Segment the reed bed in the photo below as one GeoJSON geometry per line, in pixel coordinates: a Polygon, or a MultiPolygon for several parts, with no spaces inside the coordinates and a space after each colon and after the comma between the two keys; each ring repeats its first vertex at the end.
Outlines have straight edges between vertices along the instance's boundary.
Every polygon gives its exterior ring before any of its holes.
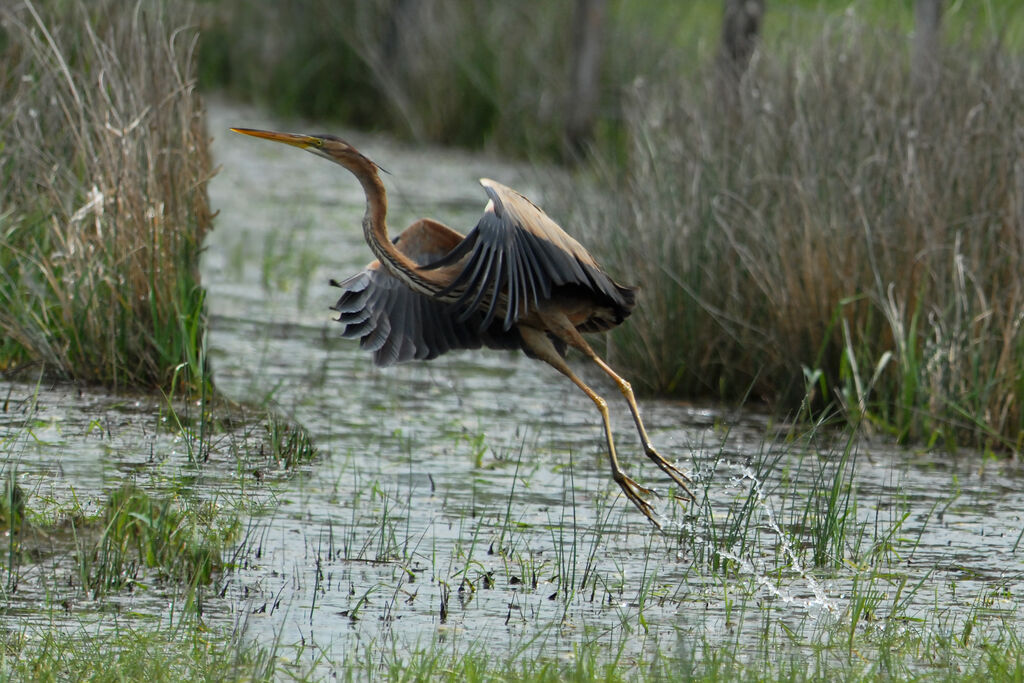
{"type": "Polygon", "coordinates": [[[816,40],[758,53],[729,110],[717,74],[652,83],[635,91],[627,116],[630,144],[624,169],[608,158],[593,163],[601,191],[576,206],[575,224],[590,226],[597,253],[609,254],[611,270],[643,286],[640,307],[614,339],[614,354],[650,391],[733,400],[754,396],[792,411],[838,409],[851,423],[875,426],[904,440],[979,445],[1019,451],[1024,443],[1024,198],[1024,64],[993,40],[983,46],[949,45],[942,52],[938,79],[924,87],[911,78],[907,41],[847,16],[830,21],[816,40]]]}
{"type": "Polygon", "coordinates": [[[195,387],[205,376],[202,354],[203,297],[197,269],[202,238],[212,224],[205,183],[212,173],[201,101],[194,87],[193,60],[197,35],[182,12],[160,3],[125,4],[110,0],[94,3],[23,0],[0,8],[0,93],[0,333],[0,367],[39,362],[63,376],[121,387],[195,387]]]}
{"type": "Polygon", "coordinates": [[[209,11],[205,19],[202,58],[204,80],[223,86],[233,94],[254,99],[279,112],[342,121],[361,128],[390,130],[415,140],[477,146],[494,137],[516,135],[518,141],[537,149],[558,144],[557,100],[551,97],[565,78],[544,68],[558,43],[556,27],[564,24],[572,10],[570,4],[552,5],[535,14],[513,4],[493,2],[423,2],[292,0],[280,3],[227,0],[209,11]],[[510,41],[520,59],[502,59],[502,49],[510,41]],[[267,31],[266,26],[286,26],[284,31],[267,31]],[[548,99],[546,109],[539,102],[548,99]]]}
{"type": "MultiPolygon", "coordinates": [[[[282,2],[223,0],[203,8],[203,37],[199,69],[205,86],[222,88],[232,95],[262,103],[280,114],[338,121],[358,128],[387,131],[416,141],[465,146],[488,146],[519,157],[562,158],[567,150],[566,129],[576,102],[572,99],[571,74],[575,3],[506,3],[493,0],[471,0],[407,2],[388,0],[289,0],[282,2]]],[[[619,93],[639,74],[658,69],[666,51],[677,43],[696,44],[707,15],[717,18],[717,12],[687,4],[656,4],[621,7],[611,4],[602,34],[603,50],[597,92],[595,138],[611,143],[618,135],[619,93]]]]}
{"type": "MultiPolygon", "coordinates": [[[[1004,46],[1020,33],[1017,18],[997,8],[952,8],[944,19],[958,40],[943,46],[938,81],[922,91],[910,73],[909,14],[880,3],[860,2],[828,14],[797,6],[766,13],[765,44],[735,93],[725,89],[709,60],[716,22],[708,8],[675,11],[641,5],[609,8],[595,140],[583,175],[600,178],[596,195],[580,202],[580,178],[546,201],[574,232],[589,228],[588,243],[623,280],[643,284],[642,306],[613,342],[614,351],[649,392],[734,401],[752,397],[791,413],[840,414],[847,421],[890,433],[902,441],[989,446],[1017,452],[1024,444],[1021,246],[1021,60],[1004,46]],[[879,29],[888,22],[904,22],[903,29],[879,29]],[[988,26],[1002,26],[1001,39],[988,26]]],[[[349,125],[395,131],[418,140],[496,148],[545,160],[564,153],[571,53],[568,6],[523,7],[490,3],[325,3],[315,0],[247,5],[225,0],[204,13],[203,73],[206,80],[291,114],[341,119],[349,125]]]]}

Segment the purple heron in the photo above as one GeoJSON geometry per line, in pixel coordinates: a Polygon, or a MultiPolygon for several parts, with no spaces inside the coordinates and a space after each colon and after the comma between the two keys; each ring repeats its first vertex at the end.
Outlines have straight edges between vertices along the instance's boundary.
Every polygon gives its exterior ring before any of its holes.
{"type": "Polygon", "coordinates": [[[392,241],[386,225],[387,199],[378,166],[348,143],[333,135],[302,135],[232,127],[234,132],[295,146],[343,166],[359,180],[366,196],[363,236],[377,260],[352,278],[334,283],[343,293],[332,309],[338,312],[345,338],[360,339],[360,347],[373,353],[374,362],[380,367],[411,360],[428,360],[452,350],[481,348],[520,349],[530,356],[548,363],[578,386],[596,405],[602,417],[612,477],[628,499],[654,524],[661,528],[646,497],[655,494],[625,474],[618,463],[606,401],[581,380],[564,360],[568,346],[579,350],[613,380],[626,399],[646,455],[681,488],[686,500],[694,500],[687,476],[658,453],[648,436],[630,385],[597,355],[580,333],[605,331],[622,323],[635,306],[635,289],[615,283],[602,269],[589,252],[526,197],[490,179],[480,180],[489,199],[478,225],[466,236],[431,219],[419,219],[392,241]]]}

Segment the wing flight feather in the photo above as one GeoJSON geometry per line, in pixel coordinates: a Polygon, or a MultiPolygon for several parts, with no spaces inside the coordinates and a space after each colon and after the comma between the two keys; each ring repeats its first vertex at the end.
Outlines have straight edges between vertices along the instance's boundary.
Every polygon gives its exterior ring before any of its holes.
{"type": "MultiPolygon", "coordinates": [[[[517,330],[504,330],[497,323],[482,325],[483,313],[476,312],[464,317],[458,309],[411,290],[374,260],[367,268],[342,282],[331,282],[344,291],[332,309],[339,314],[338,321],[344,325],[342,336],[346,338],[358,338],[362,349],[372,352],[375,364],[385,366],[412,360],[428,360],[452,350],[486,347],[500,349],[517,349],[522,346],[517,330]]],[[[414,224],[395,239],[395,244],[419,264],[430,262],[447,254],[461,242],[462,235],[434,221],[422,220],[414,224]]]]}

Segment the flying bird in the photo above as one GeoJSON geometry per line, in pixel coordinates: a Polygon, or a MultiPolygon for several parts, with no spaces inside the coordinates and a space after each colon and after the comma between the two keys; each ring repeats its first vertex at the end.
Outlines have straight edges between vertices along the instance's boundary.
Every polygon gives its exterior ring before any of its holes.
{"type": "Polygon", "coordinates": [[[581,333],[602,332],[621,324],[636,305],[635,289],[615,282],[583,246],[564,231],[535,204],[519,193],[491,179],[480,179],[488,200],[482,217],[467,236],[431,219],[419,219],[392,240],[386,224],[387,196],[379,174],[380,167],[342,139],[332,135],[304,135],[232,127],[234,132],[298,147],[343,166],[360,181],[367,201],[362,225],[365,239],[376,259],[357,274],[341,282],[331,282],[343,291],[333,308],[338,314],[345,338],[359,339],[361,348],[370,352],[379,367],[412,360],[428,360],[452,350],[482,348],[517,349],[554,367],[582,390],[596,405],[602,417],[612,477],[624,494],[656,527],[661,527],[647,498],[655,492],[639,484],[622,470],[618,461],[606,401],[576,375],[564,359],[569,346],[580,351],[612,379],[626,399],[646,455],[682,490],[681,499],[694,500],[689,477],[657,452],[646,432],[631,386],[594,352],[581,333]]]}

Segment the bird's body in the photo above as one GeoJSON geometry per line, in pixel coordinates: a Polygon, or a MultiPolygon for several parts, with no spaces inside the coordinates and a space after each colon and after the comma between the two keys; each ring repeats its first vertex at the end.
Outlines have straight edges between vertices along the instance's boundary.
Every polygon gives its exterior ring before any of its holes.
{"type": "Polygon", "coordinates": [[[531,348],[523,346],[519,332],[523,326],[544,330],[543,313],[557,311],[565,315],[574,328],[582,332],[604,331],[624,321],[635,305],[634,290],[615,283],[600,268],[588,252],[524,197],[495,181],[481,180],[491,198],[477,227],[466,236],[436,221],[424,218],[414,223],[393,240],[394,246],[422,269],[435,273],[447,286],[434,285],[429,293],[413,290],[377,260],[348,280],[335,284],[345,290],[334,309],[340,313],[344,337],[361,339],[362,348],[373,352],[376,364],[384,366],[415,359],[430,359],[447,351],[462,348],[521,348],[529,354],[531,348]],[[544,237],[526,230],[520,216],[531,209],[550,223],[544,237]],[[378,286],[368,292],[364,285],[368,277],[378,286]],[[427,327],[437,327],[446,334],[433,335],[427,327]]]}
{"type": "Polygon", "coordinates": [[[428,360],[452,350],[478,348],[519,349],[561,371],[594,401],[602,415],[613,478],[628,498],[657,526],[651,506],[641,495],[653,493],[624,474],[618,464],[606,402],[572,372],[564,358],[567,346],[580,350],[612,378],[626,398],[646,453],[692,499],[685,475],[656,452],[647,435],[629,384],[598,357],[580,333],[605,331],[623,322],[635,305],[635,290],[612,281],[589,252],[526,197],[490,179],[480,180],[489,198],[482,219],[466,236],[431,219],[418,220],[391,241],[386,226],[387,197],[377,166],[347,143],[331,135],[310,136],[244,129],[231,130],[300,147],[344,166],[361,182],[368,202],[363,224],[365,238],[377,259],[356,275],[335,284],[343,291],[333,310],[338,312],[345,338],[358,338],[362,348],[373,353],[374,363],[384,366],[412,360],[428,360]]]}

